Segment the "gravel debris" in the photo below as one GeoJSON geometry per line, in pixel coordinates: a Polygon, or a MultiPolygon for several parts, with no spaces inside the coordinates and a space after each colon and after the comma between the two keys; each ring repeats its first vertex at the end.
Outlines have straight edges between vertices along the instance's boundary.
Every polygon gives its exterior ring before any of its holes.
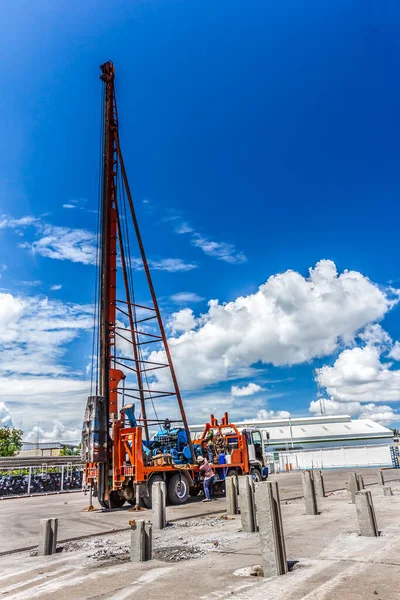
{"type": "Polygon", "coordinates": [[[189,520],[175,523],[167,523],[168,527],[175,528],[185,528],[205,526],[216,527],[220,527],[225,525],[226,518],[224,514],[223,517],[225,518],[219,517],[206,517],[194,519],[189,520]]]}
{"type": "Polygon", "coordinates": [[[153,558],[159,560],[167,562],[177,562],[190,559],[198,558],[205,555],[207,552],[205,548],[200,546],[190,545],[185,545],[184,547],[180,546],[175,546],[163,547],[153,550],[153,558]]]}

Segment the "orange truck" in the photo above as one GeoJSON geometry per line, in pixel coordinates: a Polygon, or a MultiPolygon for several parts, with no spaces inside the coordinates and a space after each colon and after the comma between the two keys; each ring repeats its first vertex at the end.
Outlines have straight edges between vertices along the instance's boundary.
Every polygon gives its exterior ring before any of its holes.
{"type": "MultiPolygon", "coordinates": [[[[121,410],[121,419],[114,424],[113,438],[112,507],[119,508],[127,501],[133,504],[143,503],[146,507],[151,508],[151,487],[155,481],[165,481],[169,504],[184,504],[190,496],[197,496],[203,488],[198,465],[191,463],[185,428],[173,427],[173,423],[163,423],[161,428],[149,442],[143,440],[143,426],[131,419],[132,426],[124,427],[126,410],[121,410]]],[[[192,442],[196,456],[207,456],[211,449],[214,458],[210,463],[215,475],[214,490],[224,494],[225,478],[232,475],[251,474],[256,482],[268,477],[261,434],[257,428],[248,428],[239,430],[235,424],[229,422],[226,412],[220,424],[212,414],[200,438],[192,442]],[[213,440],[222,440],[224,452],[218,454],[213,440]]],[[[98,465],[88,463],[85,475],[86,485],[96,486],[99,474],[98,465]]],[[[132,410],[132,404],[127,409],[132,410]]]]}

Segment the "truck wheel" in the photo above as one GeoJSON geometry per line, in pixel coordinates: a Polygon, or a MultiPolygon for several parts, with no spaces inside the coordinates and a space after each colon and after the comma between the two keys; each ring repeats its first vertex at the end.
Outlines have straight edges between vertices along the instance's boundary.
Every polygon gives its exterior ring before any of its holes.
{"type": "Polygon", "coordinates": [[[250,473],[254,482],[261,482],[262,480],[262,478],[261,473],[259,469],[255,467],[252,467],[250,471],[250,473]]]}
{"type": "Polygon", "coordinates": [[[109,509],[117,509],[122,508],[122,507],[125,503],[125,498],[121,497],[118,491],[116,490],[112,490],[109,494],[109,500],[98,501],[102,507],[102,508],[109,509]]]}
{"type": "Polygon", "coordinates": [[[176,505],[182,504],[186,502],[189,496],[189,483],[186,477],[177,473],[170,478],[168,485],[168,498],[171,504],[176,505]]]}
{"type": "Polygon", "coordinates": [[[160,475],[153,475],[147,483],[147,489],[143,490],[143,491],[140,497],[143,503],[146,508],[151,509],[152,505],[152,486],[154,482],[164,481],[163,477],[160,475]]]}

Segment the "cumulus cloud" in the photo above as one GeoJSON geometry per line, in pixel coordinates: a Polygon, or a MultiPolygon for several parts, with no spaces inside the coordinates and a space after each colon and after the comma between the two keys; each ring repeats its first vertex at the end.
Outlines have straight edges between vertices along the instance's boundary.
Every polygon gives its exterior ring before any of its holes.
{"type": "MultiPolygon", "coordinates": [[[[259,362],[276,366],[301,364],[316,358],[330,355],[345,345],[353,343],[356,335],[368,325],[379,321],[399,299],[390,292],[383,290],[359,272],[346,270],[338,275],[334,262],[323,259],[310,269],[308,278],[291,270],[270,277],[255,293],[222,305],[216,300],[210,300],[208,312],[196,319],[190,312],[185,325],[192,327],[179,335],[173,334],[169,342],[180,384],[185,389],[193,389],[229,379],[236,370],[248,367],[259,362]]],[[[156,362],[165,362],[164,351],[155,351],[149,356],[156,362]]],[[[161,369],[156,376],[159,381],[166,377],[161,369]]]]}
{"type": "Polygon", "coordinates": [[[340,354],[333,366],[325,366],[317,370],[317,375],[320,385],[326,389],[328,395],[336,402],[369,402],[400,401],[400,371],[391,368],[391,363],[382,362],[380,348],[368,345],[362,348],[358,347],[345,350],[340,354]]]}
{"type": "Polygon", "coordinates": [[[263,390],[263,388],[259,385],[251,382],[248,385],[240,387],[241,386],[232,386],[231,388],[231,392],[232,396],[240,397],[241,396],[248,396],[253,395],[263,390]]]}
{"type": "Polygon", "coordinates": [[[39,439],[40,442],[62,441],[68,442],[66,441],[74,442],[79,441],[81,436],[81,431],[77,428],[67,428],[60,420],[53,419],[51,429],[44,429],[39,425],[34,426],[31,430],[24,435],[24,441],[31,442],[35,442],[39,439]]]}
{"type": "MultiPolygon", "coordinates": [[[[327,415],[350,415],[350,416],[362,419],[370,419],[384,425],[389,425],[394,422],[400,420],[400,414],[394,410],[391,406],[385,405],[378,405],[374,403],[362,404],[356,401],[350,402],[339,402],[332,399],[324,399],[324,406],[327,415]]],[[[320,404],[318,400],[310,403],[309,409],[311,413],[318,415],[320,414],[320,404]]]]}
{"type": "Polygon", "coordinates": [[[396,341],[393,346],[388,356],[391,358],[392,358],[397,361],[400,361],[400,343],[397,341],[396,341]]]}
{"type": "Polygon", "coordinates": [[[50,287],[50,290],[54,291],[58,291],[58,290],[62,289],[62,284],[55,284],[50,287]]]}
{"type": "Polygon", "coordinates": [[[171,332],[173,335],[177,333],[189,331],[195,327],[197,322],[192,309],[188,308],[185,308],[181,310],[172,314],[168,320],[167,324],[171,330],[171,332]]]}
{"type": "Polygon", "coordinates": [[[277,411],[262,409],[261,410],[257,412],[257,420],[269,420],[286,419],[290,417],[290,412],[283,410],[277,411]]]}
{"type": "Polygon", "coordinates": [[[204,300],[204,298],[195,293],[189,292],[182,292],[173,295],[170,297],[172,301],[178,304],[192,303],[196,303],[200,302],[204,300]]]}
{"type": "Polygon", "coordinates": [[[9,410],[6,404],[2,401],[0,401],[0,427],[6,427],[4,426],[13,427],[13,425],[14,427],[12,418],[9,410]]]}
{"type": "Polygon", "coordinates": [[[75,205],[71,204],[63,204],[62,207],[68,209],[72,209],[76,208],[75,205]]]}
{"type": "MultiPolygon", "coordinates": [[[[65,372],[65,368],[60,364],[60,360],[66,350],[66,345],[74,339],[83,331],[92,329],[93,324],[92,307],[87,305],[80,305],[51,300],[44,296],[20,297],[5,293],[0,293],[0,375],[27,374],[42,375],[46,374],[59,375],[65,372]]],[[[4,385],[0,389],[0,394],[4,393],[4,385]]]]}

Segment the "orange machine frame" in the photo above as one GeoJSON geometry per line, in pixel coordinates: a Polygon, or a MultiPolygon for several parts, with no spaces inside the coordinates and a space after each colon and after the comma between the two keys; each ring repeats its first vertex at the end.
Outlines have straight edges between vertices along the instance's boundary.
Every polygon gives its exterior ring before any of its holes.
{"type": "MultiPolygon", "coordinates": [[[[176,464],[160,466],[146,465],[143,458],[142,435],[142,426],[130,427],[123,427],[124,417],[121,410],[121,418],[113,422],[113,490],[119,490],[129,479],[135,484],[146,483],[153,473],[168,473],[185,472],[193,480],[199,469],[198,464],[176,464]]],[[[203,447],[209,429],[217,429],[228,443],[230,438],[236,438],[238,447],[231,451],[231,463],[210,465],[213,470],[224,468],[231,468],[238,469],[243,474],[249,474],[249,460],[246,435],[240,433],[236,425],[229,422],[228,413],[225,413],[220,424],[214,415],[210,415],[210,422],[206,424],[201,438],[193,441],[194,447],[199,446],[203,447]],[[223,431],[227,429],[231,429],[229,433],[223,431]]],[[[97,476],[97,467],[91,466],[87,471],[87,480],[94,480],[97,476]]]]}

